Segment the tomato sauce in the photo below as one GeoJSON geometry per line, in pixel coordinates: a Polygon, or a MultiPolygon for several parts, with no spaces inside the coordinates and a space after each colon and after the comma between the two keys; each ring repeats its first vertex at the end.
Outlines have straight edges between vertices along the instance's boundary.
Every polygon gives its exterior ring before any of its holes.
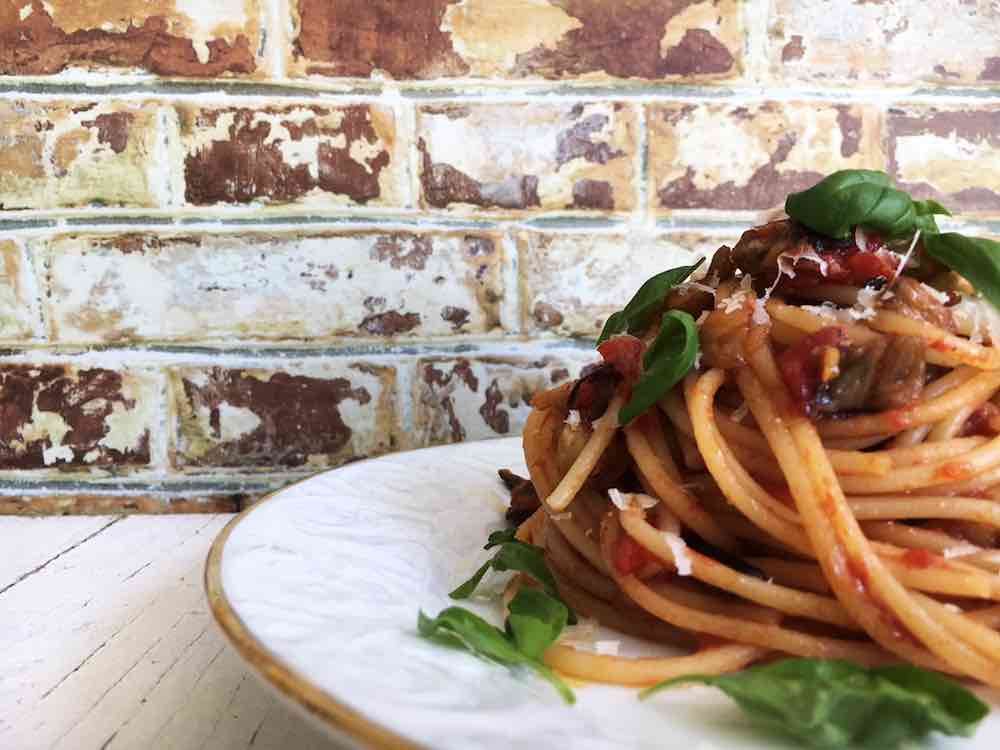
{"type": "Polygon", "coordinates": [[[633,575],[648,563],[655,559],[648,551],[629,536],[623,535],[618,542],[614,551],[614,562],[615,568],[620,575],[633,575]]]}
{"type": "Polygon", "coordinates": [[[838,326],[830,326],[813,333],[787,349],[777,357],[777,363],[785,385],[801,413],[808,416],[811,412],[821,382],[822,354],[829,347],[843,347],[847,340],[846,329],[838,326]]]}
{"type": "Polygon", "coordinates": [[[622,376],[627,383],[632,384],[637,382],[642,372],[642,359],[645,347],[641,340],[633,336],[625,334],[612,337],[599,345],[598,350],[606,362],[612,365],[622,376]]]}

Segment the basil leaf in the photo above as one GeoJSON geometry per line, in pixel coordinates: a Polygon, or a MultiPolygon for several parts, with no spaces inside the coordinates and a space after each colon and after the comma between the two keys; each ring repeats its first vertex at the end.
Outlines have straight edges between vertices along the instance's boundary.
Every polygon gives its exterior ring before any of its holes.
{"type": "Polygon", "coordinates": [[[897,237],[913,231],[917,217],[917,211],[911,198],[907,193],[891,187],[889,176],[884,172],[869,170],[841,170],[830,175],[809,189],[791,194],[786,198],[785,211],[792,218],[819,233],[834,238],[848,238],[856,224],[876,230],[889,237],[897,237]]]}
{"type": "Polygon", "coordinates": [[[699,340],[696,322],[690,314],[682,311],[672,310],[663,315],[659,332],[653,344],[644,355],[642,376],[633,389],[631,399],[619,413],[619,425],[625,425],[653,405],[689,372],[694,364],[699,350],[699,340]]]}
{"type": "Polygon", "coordinates": [[[940,230],[934,218],[935,214],[951,216],[951,212],[937,201],[931,199],[923,201],[914,201],[914,208],[916,213],[915,224],[915,228],[920,230],[922,234],[925,238],[932,234],[938,234],[940,230]]]}
{"type": "Polygon", "coordinates": [[[487,571],[492,569],[498,572],[515,571],[525,573],[540,583],[550,595],[558,598],[558,590],[556,582],[544,559],[544,550],[540,547],[517,540],[512,536],[517,530],[508,530],[491,534],[485,549],[499,547],[497,553],[479,568],[473,576],[449,594],[452,599],[463,599],[471,596],[487,571]]]}
{"type": "Polygon", "coordinates": [[[933,234],[923,238],[923,244],[925,252],[965,278],[988,300],[996,307],[1000,307],[1000,242],[981,238],[969,237],[956,233],[933,234]]]}
{"type": "Polygon", "coordinates": [[[662,304],[669,290],[686,280],[704,261],[703,257],[693,265],[674,268],[656,275],[647,280],[639,289],[623,310],[614,313],[607,319],[597,342],[599,344],[615,335],[626,332],[633,333],[643,330],[662,304]]]}
{"type": "Polygon", "coordinates": [[[643,698],[663,688],[686,683],[699,683],[720,688],[760,724],[795,738],[806,745],[827,750],[850,747],[877,748],[894,748],[907,741],[921,738],[933,731],[953,735],[970,736],[979,721],[990,712],[988,706],[963,687],[934,673],[908,665],[868,669],[845,661],[806,659],[789,659],[727,675],[714,676],[696,675],[670,680],[643,691],[643,698]]]}
{"type": "Polygon", "coordinates": [[[507,631],[521,652],[536,660],[540,661],[545,651],[557,638],[567,624],[569,612],[566,606],[560,601],[539,590],[522,587],[509,604],[509,612],[506,624],[507,631]]]}
{"type": "Polygon", "coordinates": [[[565,625],[568,611],[564,605],[541,591],[523,588],[512,600],[507,625],[508,633],[495,627],[474,613],[461,607],[448,607],[433,619],[420,611],[418,615],[418,631],[421,636],[444,646],[466,650],[476,655],[509,667],[523,666],[531,669],[555,687],[563,699],[570,704],[575,703],[575,695],[559,676],[541,661],[543,651],[556,640],[565,625]]]}

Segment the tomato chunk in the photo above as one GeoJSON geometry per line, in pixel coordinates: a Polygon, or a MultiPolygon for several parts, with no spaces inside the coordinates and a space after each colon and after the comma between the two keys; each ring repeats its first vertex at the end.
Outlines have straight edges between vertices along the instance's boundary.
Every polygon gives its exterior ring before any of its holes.
{"type": "Polygon", "coordinates": [[[606,362],[612,364],[629,385],[637,382],[642,372],[642,358],[644,350],[644,344],[637,338],[628,334],[615,336],[601,343],[598,350],[606,362]]]}
{"type": "Polygon", "coordinates": [[[821,381],[822,353],[829,347],[843,347],[847,339],[845,328],[831,325],[808,336],[778,355],[777,361],[782,377],[793,399],[803,414],[808,414],[815,398],[821,381]]]}
{"type": "Polygon", "coordinates": [[[654,559],[647,550],[627,535],[623,535],[618,542],[614,554],[614,565],[620,575],[631,575],[639,570],[649,562],[654,559]]]}

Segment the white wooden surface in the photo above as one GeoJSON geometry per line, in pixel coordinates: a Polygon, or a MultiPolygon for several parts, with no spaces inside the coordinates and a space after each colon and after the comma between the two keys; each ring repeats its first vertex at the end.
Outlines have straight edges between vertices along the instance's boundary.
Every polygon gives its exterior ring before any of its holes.
{"type": "Polygon", "coordinates": [[[129,750],[133,748],[327,750],[333,746],[250,674],[213,624],[201,586],[203,566],[210,543],[231,516],[159,516],[22,518],[0,517],[0,747],[4,750],[64,749],[71,750],[129,750]]]}

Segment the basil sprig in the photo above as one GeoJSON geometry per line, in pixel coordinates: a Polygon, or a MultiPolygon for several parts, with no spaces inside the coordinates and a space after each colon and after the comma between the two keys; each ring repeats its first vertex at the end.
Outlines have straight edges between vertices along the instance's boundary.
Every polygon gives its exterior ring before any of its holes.
{"type": "Polygon", "coordinates": [[[786,196],[785,211],[790,217],[819,233],[829,237],[841,239],[850,237],[854,227],[859,225],[879,232],[890,239],[910,235],[917,229],[937,231],[934,214],[951,214],[936,201],[914,201],[908,193],[892,187],[890,177],[884,172],[869,170],[841,170],[830,175],[809,189],[786,196]]]}
{"type": "MultiPolygon", "coordinates": [[[[542,585],[546,593],[555,599],[561,601],[556,582],[544,559],[544,550],[540,547],[515,539],[516,529],[508,529],[490,533],[485,549],[499,548],[496,554],[488,560],[466,581],[448,595],[453,599],[466,599],[472,595],[487,572],[491,569],[498,572],[515,571],[525,573],[542,585]]],[[[568,608],[571,625],[576,622],[575,614],[568,608]]]]}
{"type": "Polygon", "coordinates": [[[989,708],[967,689],[935,673],[908,665],[899,665],[869,669],[846,661],[807,659],[789,659],[726,675],[693,675],[663,682],[640,693],[643,698],[661,689],[681,684],[696,683],[717,687],[735,701],[758,723],[796,739],[803,744],[824,750],[835,750],[848,747],[877,748],[896,748],[906,741],[919,739],[934,731],[951,735],[970,736],[978,722],[989,713],[989,708]]]}
{"type": "Polygon", "coordinates": [[[683,282],[705,261],[702,257],[694,265],[677,267],[653,276],[644,283],[623,309],[612,314],[607,320],[597,341],[598,345],[615,335],[622,333],[635,333],[644,329],[663,303],[667,293],[675,286],[683,282]]]}
{"type": "Polygon", "coordinates": [[[887,173],[868,170],[843,170],[834,173],[807,190],[788,195],[784,210],[793,219],[815,231],[833,238],[848,238],[853,228],[858,225],[881,232],[888,238],[911,237],[919,230],[925,252],[965,278],[993,305],[1000,308],[1000,242],[953,233],[940,234],[935,215],[952,215],[947,209],[935,200],[913,200],[910,195],[893,187],[887,173]]]}
{"type": "Polygon", "coordinates": [[[510,613],[504,630],[495,627],[474,613],[461,607],[448,607],[432,619],[420,611],[418,615],[418,631],[421,636],[444,646],[466,650],[480,657],[510,667],[527,667],[552,684],[567,703],[575,703],[575,695],[557,674],[542,662],[542,656],[547,648],[554,643],[567,623],[569,612],[566,606],[543,591],[523,587],[509,604],[510,613]]]}
{"type": "Polygon", "coordinates": [[[659,401],[670,389],[684,377],[693,366],[699,352],[699,341],[697,325],[693,317],[685,311],[671,310],[664,314],[658,334],[654,342],[644,355],[642,375],[633,389],[631,398],[619,413],[619,424],[625,425],[659,401]]]}

